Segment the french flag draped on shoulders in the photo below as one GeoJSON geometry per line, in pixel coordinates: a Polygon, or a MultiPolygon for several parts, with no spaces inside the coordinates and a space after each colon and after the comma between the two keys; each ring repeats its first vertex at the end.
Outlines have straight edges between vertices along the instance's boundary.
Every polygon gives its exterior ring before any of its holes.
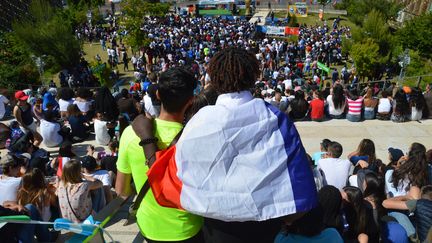
{"type": "Polygon", "coordinates": [[[284,113],[260,99],[254,99],[249,91],[223,94],[218,97],[216,105],[204,107],[188,122],[177,144],[165,151],[158,152],[156,161],[148,172],[150,185],[157,202],[163,206],[178,208],[206,217],[226,221],[262,221],[312,209],[317,203],[317,194],[313,175],[298,133],[294,125],[284,113]]]}

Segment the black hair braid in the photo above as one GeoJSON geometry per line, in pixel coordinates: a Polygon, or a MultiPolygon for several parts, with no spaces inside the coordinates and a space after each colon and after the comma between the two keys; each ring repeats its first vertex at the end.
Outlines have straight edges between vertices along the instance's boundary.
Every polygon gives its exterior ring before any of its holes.
{"type": "Polygon", "coordinates": [[[209,72],[212,85],[218,93],[223,93],[238,92],[251,89],[254,85],[255,81],[259,74],[259,64],[254,55],[244,49],[234,48],[227,48],[215,54],[215,55],[211,60],[209,66],[209,72]]]}

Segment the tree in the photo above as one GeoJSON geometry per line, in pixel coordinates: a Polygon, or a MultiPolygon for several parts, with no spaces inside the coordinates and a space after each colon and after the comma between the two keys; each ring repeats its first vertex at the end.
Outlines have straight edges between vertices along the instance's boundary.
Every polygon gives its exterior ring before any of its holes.
{"type": "Polygon", "coordinates": [[[370,79],[377,78],[381,75],[380,70],[384,60],[379,53],[379,48],[378,44],[374,42],[375,41],[369,38],[361,43],[357,43],[353,44],[350,53],[356,67],[357,72],[359,76],[363,78],[367,77],[370,79]]]}
{"type": "Polygon", "coordinates": [[[406,23],[405,26],[396,32],[396,38],[403,48],[407,48],[412,49],[418,51],[419,55],[425,58],[432,58],[432,43],[431,39],[432,35],[432,13],[428,13],[421,16],[416,17],[406,23]]]}
{"type": "Polygon", "coordinates": [[[124,0],[121,4],[124,14],[121,20],[122,24],[128,33],[126,37],[126,41],[132,48],[137,49],[147,45],[150,43],[145,32],[141,29],[143,24],[144,18],[149,15],[154,16],[164,16],[169,10],[170,5],[165,3],[152,3],[142,0],[124,0]]]}
{"type": "Polygon", "coordinates": [[[375,43],[379,44],[379,51],[380,55],[384,56],[388,55],[391,50],[392,36],[389,31],[389,27],[384,18],[384,15],[380,12],[374,9],[366,16],[363,22],[362,26],[363,27],[356,31],[361,31],[360,35],[354,35],[355,41],[360,42],[364,40],[365,38],[369,38],[373,39],[375,43]]]}
{"type": "Polygon", "coordinates": [[[352,0],[348,1],[344,1],[346,5],[345,4],[350,20],[357,25],[362,25],[364,17],[370,13],[374,9],[379,12],[383,15],[385,21],[389,20],[396,17],[398,13],[402,8],[402,6],[394,1],[384,0],[352,0]]]}
{"type": "Polygon", "coordinates": [[[36,56],[46,56],[47,62],[54,72],[64,68],[71,68],[79,64],[81,47],[78,41],[73,34],[71,26],[69,22],[64,20],[61,15],[57,14],[53,8],[44,0],[34,0],[30,7],[31,18],[19,20],[13,24],[13,33],[14,37],[20,45],[30,53],[36,56]]]}
{"type": "Polygon", "coordinates": [[[25,84],[29,84],[38,83],[39,79],[39,74],[35,65],[33,61],[31,60],[30,55],[25,49],[17,47],[14,42],[12,35],[5,33],[0,33],[0,87],[6,87],[12,90],[15,89],[22,89],[26,87],[25,84]]]}

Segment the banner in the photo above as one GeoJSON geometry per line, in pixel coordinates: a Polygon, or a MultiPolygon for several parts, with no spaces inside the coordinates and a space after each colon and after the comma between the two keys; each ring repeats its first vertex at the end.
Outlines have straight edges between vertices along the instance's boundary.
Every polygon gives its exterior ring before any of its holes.
{"type": "Polygon", "coordinates": [[[285,35],[297,35],[298,37],[299,33],[299,28],[297,27],[285,27],[285,35]]]}
{"type": "Polygon", "coordinates": [[[295,3],[295,5],[288,5],[288,10],[290,15],[294,15],[297,17],[307,17],[308,15],[308,8],[306,4],[301,2],[297,2],[299,3],[295,3]]]}
{"type": "Polygon", "coordinates": [[[284,36],[285,34],[285,27],[271,26],[266,26],[266,34],[271,35],[277,35],[284,36]]]}
{"type": "Polygon", "coordinates": [[[330,68],[328,67],[324,64],[320,62],[317,62],[317,64],[318,68],[328,73],[330,72],[330,68]]]}

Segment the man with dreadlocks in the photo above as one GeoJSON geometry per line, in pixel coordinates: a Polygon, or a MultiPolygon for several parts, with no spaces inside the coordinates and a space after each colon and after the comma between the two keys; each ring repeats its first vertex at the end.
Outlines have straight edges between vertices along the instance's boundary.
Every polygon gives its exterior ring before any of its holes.
{"type": "MultiPolygon", "coordinates": [[[[215,105],[209,105],[199,110],[186,125],[176,145],[171,158],[167,158],[168,150],[153,163],[152,169],[159,168],[163,162],[168,164],[164,171],[157,174],[170,175],[161,181],[153,180],[151,170],[148,177],[154,194],[164,197],[158,201],[161,205],[180,208],[195,214],[205,217],[204,234],[207,242],[272,242],[284,222],[289,223],[317,205],[317,194],[312,173],[309,167],[307,158],[296,128],[284,113],[261,99],[254,99],[251,92],[259,73],[259,63],[253,54],[243,49],[227,48],[217,53],[211,60],[208,69],[212,86],[219,94],[215,105]]],[[[141,116],[132,126],[141,139],[148,139],[145,134],[146,121],[137,122],[145,117],[141,116]]],[[[145,146],[145,154],[150,153],[145,146]]]]}

